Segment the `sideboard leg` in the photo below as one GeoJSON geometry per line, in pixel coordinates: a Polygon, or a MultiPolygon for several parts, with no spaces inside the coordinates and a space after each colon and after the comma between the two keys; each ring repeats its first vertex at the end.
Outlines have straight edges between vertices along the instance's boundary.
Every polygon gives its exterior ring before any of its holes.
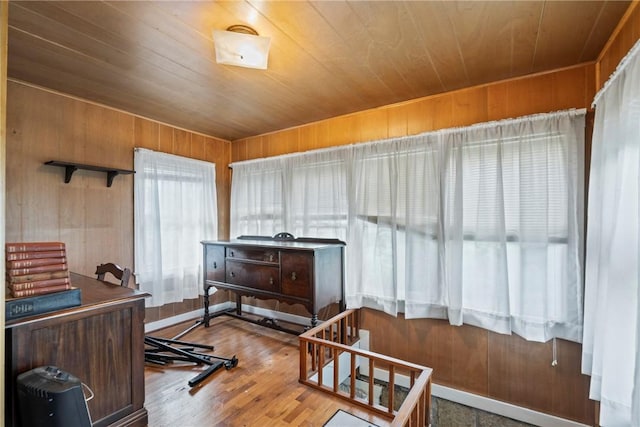
{"type": "Polygon", "coordinates": [[[242,314],[242,303],[241,298],[243,297],[239,294],[236,294],[236,314],[239,316],[243,315],[242,314]]]}
{"type": "Polygon", "coordinates": [[[210,325],[210,318],[209,305],[210,303],[209,298],[209,294],[211,286],[205,286],[204,289],[204,308],[203,323],[205,327],[209,327],[210,325]]]}
{"type": "Polygon", "coordinates": [[[197,321],[191,326],[185,330],[178,334],[171,339],[176,340],[181,338],[190,332],[194,329],[201,325],[208,327],[210,326],[210,320],[212,317],[209,311],[209,294],[211,286],[209,285],[205,285],[204,290],[204,301],[203,303],[204,307],[204,311],[203,318],[197,321]]]}

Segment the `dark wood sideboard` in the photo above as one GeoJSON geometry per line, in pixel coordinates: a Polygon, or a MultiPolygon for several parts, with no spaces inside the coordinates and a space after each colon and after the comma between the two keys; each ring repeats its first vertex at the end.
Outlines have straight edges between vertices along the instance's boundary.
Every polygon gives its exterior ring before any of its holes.
{"type": "Polygon", "coordinates": [[[81,305],[76,307],[10,321],[5,324],[5,426],[17,426],[16,379],[19,374],[40,366],[53,365],[77,377],[94,392],[95,397],[87,403],[93,426],[147,426],[147,412],[144,406],[144,319],[145,311],[144,298],[149,294],[99,281],[94,278],[71,273],[71,284],[81,289],[82,295],[81,305]]]}
{"type": "MultiPolygon", "coordinates": [[[[210,318],[216,315],[209,313],[209,292],[211,287],[233,291],[236,296],[235,316],[242,318],[241,303],[241,296],[251,296],[262,299],[273,299],[291,304],[300,304],[306,308],[311,315],[311,327],[317,324],[319,310],[334,303],[339,303],[340,310],[344,310],[344,243],[333,239],[298,239],[284,241],[255,238],[245,237],[229,241],[203,241],[204,265],[205,314],[202,323],[208,327],[210,318]]],[[[289,330],[264,321],[257,323],[294,333],[301,331],[289,330]]],[[[219,314],[234,314],[227,311],[219,314]]]]}

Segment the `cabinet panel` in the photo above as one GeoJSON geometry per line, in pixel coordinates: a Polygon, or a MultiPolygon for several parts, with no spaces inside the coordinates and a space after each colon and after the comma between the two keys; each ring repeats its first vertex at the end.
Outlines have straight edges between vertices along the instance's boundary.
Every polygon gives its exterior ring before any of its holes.
{"type": "Polygon", "coordinates": [[[132,355],[132,340],[128,336],[133,327],[132,322],[131,308],[128,308],[32,330],[30,334],[25,337],[30,344],[29,363],[33,367],[54,365],[81,379],[101,399],[93,399],[87,402],[92,419],[96,421],[107,417],[123,408],[132,406],[132,387],[114,387],[114,384],[129,385],[133,376],[132,355]],[[82,362],[89,357],[92,363],[82,362]]]}
{"type": "Polygon", "coordinates": [[[206,273],[205,280],[220,281],[225,281],[225,252],[224,247],[216,246],[205,246],[205,271],[206,273]]]}
{"type": "Polygon", "coordinates": [[[312,277],[311,277],[313,261],[313,257],[309,254],[293,253],[285,253],[281,254],[282,284],[282,293],[288,295],[307,299],[311,299],[312,295],[312,277]]]}
{"type": "Polygon", "coordinates": [[[226,264],[226,282],[230,284],[241,285],[245,285],[250,284],[251,288],[257,289],[265,291],[275,292],[279,292],[279,271],[278,267],[267,266],[260,264],[253,264],[240,261],[231,260],[227,259],[226,264]]]}

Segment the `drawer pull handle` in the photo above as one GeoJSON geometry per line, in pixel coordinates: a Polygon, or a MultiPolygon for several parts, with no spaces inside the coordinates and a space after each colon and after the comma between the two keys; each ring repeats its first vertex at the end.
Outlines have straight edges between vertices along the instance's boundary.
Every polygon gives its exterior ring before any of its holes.
{"type": "Polygon", "coordinates": [[[294,281],[298,278],[297,277],[296,272],[292,272],[291,275],[291,280],[294,281]]]}
{"type": "Polygon", "coordinates": [[[229,254],[230,257],[234,257],[234,252],[232,251],[230,251],[229,254]]]}
{"type": "Polygon", "coordinates": [[[235,277],[235,272],[231,271],[230,274],[231,277],[235,277]]]}
{"type": "Polygon", "coordinates": [[[213,268],[216,269],[217,269],[217,263],[215,262],[213,262],[213,268]]]}
{"type": "Polygon", "coordinates": [[[273,285],[274,281],[272,277],[270,277],[269,282],[270,285],[273,285]]]}
{"type": "Polygon", "coordinates": [[[273,262],[274,255],[273,254],[269,254],[269,262],[273,262]]]}

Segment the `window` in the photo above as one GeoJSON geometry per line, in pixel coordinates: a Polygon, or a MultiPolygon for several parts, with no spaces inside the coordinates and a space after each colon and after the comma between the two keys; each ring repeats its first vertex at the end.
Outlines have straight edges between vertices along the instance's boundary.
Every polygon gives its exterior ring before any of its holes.
{"type": "Polygon", "coordinates": [[[135,149],[134,206],[135,262],[135,272],[141,290],[149,293],[153,296],[147,299],[147,306],[158,306],[197,297],[202,285],[202,255],[201,240],[217,239],[217,214],[214,164],[143,149],[135,149]]]}
{"type": "MultiPolygon", "coordinates": [[[[580,342],[582,322],[582,244],[584,133],[584,112],[569,111],[521,118],[382,141],[234,164],[233,188],[251,188],[250,172],[265,164],[278,179],[279,198],[269,200],[264,206],[252,205],[251,217],[267,219],[281,228],[261,227],[261,235],[286,231],[299,235],[346,239],[346,282],[347,306],[377,308],[394,315],[402,310],[406,317],[448,318],[452,324],[468,323],[503,333],[515,332],[528,339],[544,341],[557,336],[580,342]]],[[[238,232],[248,214],[234,202],[244,196],[232,191],[232,232],[238,232]]],[[[269,179],[262,178],[259,185],[269,187],[269,179]]],[[[254,234],[258,227],[241,231],[254,234]]]]}

